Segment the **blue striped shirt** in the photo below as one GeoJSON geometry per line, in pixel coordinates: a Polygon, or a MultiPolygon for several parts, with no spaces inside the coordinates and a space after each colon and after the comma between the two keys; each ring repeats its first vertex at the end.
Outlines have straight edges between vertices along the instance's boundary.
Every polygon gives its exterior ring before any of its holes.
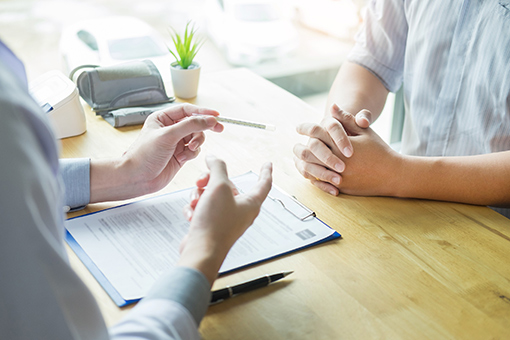
{"type": "Polygon", "coordinates": [[[396,0],[372,0],[368,7],[364,26],[357,36],[357,43],[348,59],[365,67],[374,73],[390,91],[395,91],[404,83],[406,114],[402,146],[402,152],[406,154],[429,156],[447,156],[485,154],[510,149],[510,0],[462,0],[440,1],[396,0]]]}
{"type": "Polygon", "coordinates": [[[510,0],[456,0],[446,1],[392,0],[370,0],[363,26],[356,38],[356,44],[348,59],[368,69],[381,80],[388,90],[395,91],[404,83],[404,98],[406,113],[402,143],[402,153],[421,156],[452,156],[486,154],[510,149],[510,0]]]}

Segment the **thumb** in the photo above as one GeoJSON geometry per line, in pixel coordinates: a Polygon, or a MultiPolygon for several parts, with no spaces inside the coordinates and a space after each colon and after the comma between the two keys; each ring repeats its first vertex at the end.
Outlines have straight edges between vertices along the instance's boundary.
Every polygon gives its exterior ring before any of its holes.
{"type": "Polygon", "coordinates": [[[268,195],[271,189],[272,185],[272,163],[268,162],[263,165],[260,172],[259,179],[255,187],[251,189],[247,196],[251,197],[251,201],[255,203],[259,207],[260,207],[268,195]]]}
{"type": "Polygon", "coordinates": [[[193,133],[200,132],[211,129],[215,127],[217,123],[216,119],[212,116],[195,116],[184,119],[176,123],[165,128],[166,130],[165,135],[170,135],[174,138],[176,143],[183,138],[193,133]]]}
{"type": "Polygon", "coordinates": [[[355,119],[357,125],[362,128],[368,128],[372,122],[372,115],[370,111],[366,109],[363,109],[356,114],[355,119]]]}
{"type": "Polygon", "coordinates": [[[219,159],[212,155],[206,155],[206,164],[210,171],[209,180],[209,185],[214,186],[220,183],[224,182],[228,183],[229,179],[228,178],[227,167],[224,161],[219,159]]]}

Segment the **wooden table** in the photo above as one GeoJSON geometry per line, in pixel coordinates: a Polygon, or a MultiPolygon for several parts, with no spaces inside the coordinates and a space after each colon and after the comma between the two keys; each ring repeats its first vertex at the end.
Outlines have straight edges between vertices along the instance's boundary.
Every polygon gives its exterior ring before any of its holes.
{"type": "MultiPolygon", "coordinates": [[[[375,197],[331,196],[317,189],[297,173],[292,160],[292,145],[307,141],[295,132],[296,124],[307,121],[319,121],[322,114],[287,92],[246,70],[241,69],[203,75],[198,96],[192,103],[217,109],[223,115],[269,123],[277,126],[276,133],[229,125],[222,134],[208,132],[201,156],[187,164],[162,192],[168,192],[191,186],[205,167],[204,154],[211,153],[227,161],[230,175],[238,175],[251,170],[257,172],[265,161],[274,162],[274,182],[316,212],[319,218],[343,235],[341,239],[282,257],[218,279],[215,288],[281,270],[295,270],[294,274],[276,284],[226,301],[210,308],[200,328],[204,339],[510,339],[510,221],[486,207],[430,201],[375,197]]],[[[62,140],[64,157],[110,157],[120,155],[136,137],[139,127],[114,129],[101,119],[87,112],[88,131],[82,136],[62,140]]],[[[94,293],[109,325],[117,322],[130,308],[118,309],[75,255],[70,251],[71,264],[94,293]]],[[[120,202],[90,205],[80,214],[113,206],[120,202]]]]}

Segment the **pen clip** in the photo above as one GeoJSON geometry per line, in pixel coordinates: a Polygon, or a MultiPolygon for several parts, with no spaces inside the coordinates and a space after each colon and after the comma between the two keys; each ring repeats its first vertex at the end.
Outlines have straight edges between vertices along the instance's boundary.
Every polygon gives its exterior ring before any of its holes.
{"type": "MultiPolygon", "coordinates": [[[[273,201],[278,203],[287,211],[293,216],[301,221],[304,221],[312,217],[316,217],[316,213],[312,210],[307,207],[302,203],[292,196],[286,193],[282,190],[278,188],[273,183],[273,187],[277,190],[275,191],[283,196],[282,198],[278,198],[268,194],[267,197],[273,201]],[[302,217],[296,213],[286,205],[282,199],[283,197],[287,198],[291,200],[294,204],[298,206],[306,212],[302,217]]],[[[237,190],[241,193],[244,191],[240,187],[236,186],[237,190]]]]}
{"type": "Polygon", "coordinates": [[[281,206],[291,214],[301,221],[305,221],[307,219],[311,217],[316,217],[316,213],[297,200],[297,199],[291,196],[287,196],[295,203],[305,210],[307,214],[303,216],[300,216],[295,213],[285,205],[285,204],[281,199],[273,197],[269,194],[267,197],[276,202],[280,203],[281,206]]]}

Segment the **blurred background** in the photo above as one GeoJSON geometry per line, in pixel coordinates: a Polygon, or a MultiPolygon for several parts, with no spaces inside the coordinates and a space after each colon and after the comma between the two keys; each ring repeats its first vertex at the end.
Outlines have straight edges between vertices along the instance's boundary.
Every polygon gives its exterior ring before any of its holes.
{"type": "MultiPolygon", "coordinates": [[[[362,22],[362,15],[366,0],[142,0],[0,0],[0,37],[22,60],[25,64],[29,81],[50,70],[58,69],[67,74],[73,67],[88,63],[104,65],[154,55],[161,61],[158,65],[164,78],[173,59],[164,46],[171,44],[170,27],[181,32],[190,20],[194,23],[200,37],[204,39],[204,44],[195,58],[202,66],[202,72],[213,72],[238,67],[245,67],[296,95],[322,113],[325,109],[327,94],[337,72],[353,44],[355,34],[362,22]],[[117,21],[113,16],[129,17],[117,21]],[[159,51],[153,41],[164,47],[159,51]],[[140,51],[140,55],[132,54],[132,50],[140,51]]],[[[384,113],[373,126],[385,141],[389,140],[393,114],[384,113]]],[[[389,99],[385,110],[393,112],[393,98],[389,99]]]]}

